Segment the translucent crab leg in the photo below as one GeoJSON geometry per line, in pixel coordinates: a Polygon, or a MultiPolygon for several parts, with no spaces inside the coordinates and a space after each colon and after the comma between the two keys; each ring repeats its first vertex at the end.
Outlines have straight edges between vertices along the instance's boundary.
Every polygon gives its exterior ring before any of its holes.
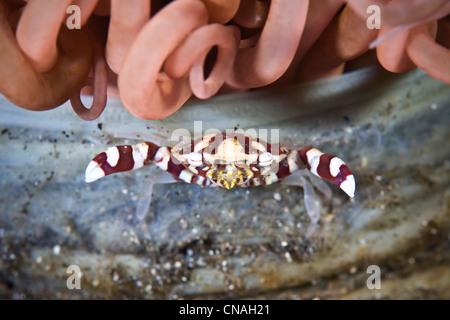
{"type": "Polygon", "coordinates": [[[157,184],[166,184],[175,183],[178,181],[172,175],[160,170],[155,172],[151,175],[151,179],[149,179],[142,184],[139,189],[141,190],[140,196],[136,203],[135,217],[137,218],[137,222],[142,231],[143,235],[146,239],[151,239],[151,237],[147,223],[146,218],[152,201],[152,197],[153,187],[157,184]]]}
{"type": "Polygon", "coordinates": [[[136,216],[139,221],[143,221],[147,213],[151,203],[152,197],[153,186],[157,184],[169,184],[178,182],[174,177],[166,172],[161,171],[155,172],[152,176],[150,181],[146,181],[142,189],[141,195],[137,202],[136,209],[136,216]]]}
{"type": "Polygon", "coordinates": [[[299,186],[303,188],[304,192],[304,201],[307,213],[311,220],[311,222],[308,228],[306,235],[307,238],[311,237],[315,230],[317,226],[320,219],[320,207],[318,203],[318,195],[315,193],[314,188],[308,180],[304,176],[306,172],[302,171],[298,171],[281,181],[282,185],[283,184],[291,186],[299,186]]]}
{"type": "Polygon", "coordinates": [[[300,149],[299,154],[302,161],[307,167],[309,171],[315,175],[331,182],[337,185],[350,197],[354,197],[355,189],[355,180],[353,175],[347,165],[339,158],[335,156],[323,153],[317,149],[310,147],[300,149]]]}

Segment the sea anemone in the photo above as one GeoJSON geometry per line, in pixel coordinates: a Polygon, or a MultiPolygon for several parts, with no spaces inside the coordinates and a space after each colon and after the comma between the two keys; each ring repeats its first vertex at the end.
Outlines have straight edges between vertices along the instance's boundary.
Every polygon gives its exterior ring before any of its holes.
{"type": "Polygon", "coordinates": [[[135,116],[147,120],[164,118],[174,113],[191,97],[206,99],[218,94],[275,86],[280,86],[332,76],[370,64],[378,63],[391,72],[404,72],[419,67],[437,79],[450,84],[450,3],[445,0],[392,0],[325,0],[319,1],[297,0],[288,1],[270,0],[178,0],[165,4],[160,1],[80,0],[1,0],[0,5],[0,67],[1,73],[0,92],[16,105],[29,110],[46,110],[54,108],[70,99],[75,112],[84,120],[95,120],[106,106],[106,95],[119,96],[124,106],[135,116]],[[369,28],[367,22],[371,17],[370,6],[379,8],[380,28],[369,28]],[[94,98],[91,108],[84,107],[79,93],[92,93],[94,98]],[[77,18],[75,8],[79,8],[79,29],[69,29],[66,22],[77,18]]]}

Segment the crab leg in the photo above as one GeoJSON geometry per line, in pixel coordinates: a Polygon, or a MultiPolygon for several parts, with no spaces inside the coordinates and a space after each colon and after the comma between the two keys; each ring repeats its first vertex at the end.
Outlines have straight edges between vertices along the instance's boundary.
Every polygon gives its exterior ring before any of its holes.
{"type": "Polygon", "coordinates": [[[175,179],[189,183],[194,183],[205,186],[210,184],[209,180],[184,168],[183,164],[178,164],[171,160],[171,148],[166,146],[160,147],[151,142],[144,142],[133,145],[123,145],[112,147],[94,157],[87,167],[85,174],[85,180],[89,183],[111,174],[138,169],[152,162],[161,169],[171,174],[175,179]]]}
{"type": "Polygon", "coordinates": [[[350,197],[354,197],[355,189],[355,180],[353,175],[347,165],[339,158],[335,156],[323,153],[317,149],[310,147],[299,150],[298,153],[303,163],[307,166],[308,170],[315,175],[331,182],[337,185],[350,197]]]}
{"type": "Polygon", "coordinates": [[[94,157],[86,169],[85,176],[86,182],[92,182],[110,174],[138,169],[152,161],[160,168],[170,173],[179,175],[180,169],[170,160],[170,149],[167,147],[160,147],[151,142],[144,142],[133,145],[123,145],[112,147],[94,157]]]}

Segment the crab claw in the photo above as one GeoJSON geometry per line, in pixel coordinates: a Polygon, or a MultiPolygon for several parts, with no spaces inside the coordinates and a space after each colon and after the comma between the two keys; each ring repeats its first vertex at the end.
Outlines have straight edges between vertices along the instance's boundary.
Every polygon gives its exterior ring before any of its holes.
{"type": "Polygon", "coordinates": [[[85,172],[85,181],[88,183],[95,181],[105,176],[104,172],[101,168],[101,164],[97,163],[96,161],[92,160],[88,165],[85,172]]]}
{"type": "Polygon", "coordinates": [[[93,159],[88,165],[85,172],[85,181],[88,183],[95,181],[105,176],[105,171],[101,168],[106,164],[108,167],[109,165],[107,161],[107,156],[105,152],[102,152],[93,159]]]}
{"type": "Polygon", "coordinates": [[[152,142],[143,142],[133,145],[121,145],[109,148],[92,159],[86,169],[85,176],[85,181],[88,183],[92,182],[110,174],[138,169],[149,163],[150,161],[155,160],[158,165],[165,170],[167,169],[167,163],[170,158],[170,154],[167,150],[167,147],[160,148],[152,142]],[[157,157],[157,153],[160,149],[162,150],[157,157]],[[162,161],[164,157],[167,161],[162,161]]]}
{"type": "Polygon", "coordinates": [[[349,197],[353,198],[355,193],[355,187],[356,189],[355,180],[353,174],[351,174],[346,176],[345,180],[342,181],[339,185],[339,186],[349,197]]]}
{"type": "Polygon", "coordinates": [[[105,176],[113,173],[127,171],[133,169],[134,162],[132,156],[132,146],[117,146],[115,147],[111,147],[96,156],[92,160],[88,165],[86,169],[85,176],[85,181],[88,183],[95,181],[105,176]]]}
{"type": "Polygon", "coordinates": [[[352,198],[354,197],[356,185],[354,177],[347,165],[339,158],[333,155],[325,154],[315,148],[310,147],[300,150],[299,152],[301,159],[307,166],[308,170],[317,176],[329,181],[339,186],[348,196],[352,198]]]}

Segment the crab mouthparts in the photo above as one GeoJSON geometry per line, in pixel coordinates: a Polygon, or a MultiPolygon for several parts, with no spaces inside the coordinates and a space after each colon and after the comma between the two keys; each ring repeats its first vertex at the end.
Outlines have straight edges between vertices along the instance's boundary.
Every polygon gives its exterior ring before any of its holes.
{"type": "Polygon", "coordinates": [[[229,190],[248,181],[253,175],[251,171],[246,169],[242,170],[236,168],[235,166],[227,165],[226,168],[220,169],[212,169],[207,172],[207,176],[215,183],[229,190]]]}

